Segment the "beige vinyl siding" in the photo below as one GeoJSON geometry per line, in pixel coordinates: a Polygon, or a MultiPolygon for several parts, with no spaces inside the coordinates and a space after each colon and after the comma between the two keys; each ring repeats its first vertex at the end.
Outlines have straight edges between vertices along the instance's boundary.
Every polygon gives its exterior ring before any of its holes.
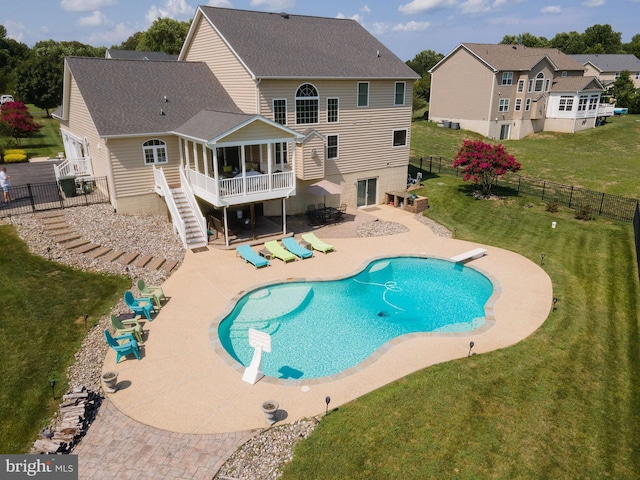
{"type": "MultiPolygon", "coordinates": [[[[486,121],[488,120],[491,96],[495,81],[495,76],[492,70],[464,49],[460,49],[453,54],[433,72],[431,82],[431,93],[429,109],[429,117],[434,120],[444,119],[454,121],[461,121],[461,127],[464,119],[486,121]]],[[[485,134],[486,130],[479,133],[485,134]]]]}
{"type": "Polygon", "coordinates": [[[260,85],[260,113],[268,118],[273,119],[272,102],[273,98],[287,98],[287,126],[300,132],[313,129],[324,136],[339,135],[339,159],[325,161],[325,176],[343,175],[386,167],[406,166],[408,162],[411,119],[411,102],[407,99],[407,105],[394,107],[395,84],[396,80],[370,80],[369,107],[357,107],[357,88],[358,80],[323,80],[311,81],[289,80],[263,80],[260,85]],[[319,94],[319,124],[295,124],[295,95],[298,87],[304,83],[310,83],[315,86],[319,94]],[[327,97],[339,98],[339,123],[327,123],[327,97]],[[407,145],[403,147],[393,147],[393,130],[407,129],[407,145]]]}
{"type": "Polygon", "coordinates": [[[109,139],[108,144],[111,155],[112,166],[116,189],[116,198],[147,194],[154,192],[154,181],[152,165],[145,165],[142,144],[148,140],[157,139],[166,142],[168,163],[155,165],[162,168],[168,184],[180,184],[179,171],[180,160],[178,142],[177,137],[165,135],[161,136],[140,137],[117,139],[109,139]]]}
{"type": "Polygon", "coordinates": [[[325,178],[325,172],[326,154],[324,141],[318,135],[312,135],[304,144],[302,147],[298,147],[296,151],[297,156],[296,161],[296,176],[301,180],[319,180],[325,178]],[[313,152],[315,149],[315,155],[313,152]]]}
{"type": "MultiPolygon", "coordinates": [[[[249,142],[259,143],[263,141],[267,141],[273,139],[281,139],[287,137],[288,135],[277,127],[270,125],[261,121],[255,121],[241,129],[236,131],[221,139],[220,138],[220,143],[236,142],[240,143],[249,142]]],[[[291,141],[293,141],[294,137],[290,137],[291,141]]]]}
{"type": "Polygon", "coordinates": [[[205,62],[240,108],[246,113],[252,114],[256,113],[256,85],[250,74],[213,28],[201,15],[192,39],[191,44],[186,47],[184,61],[205,62]]]}

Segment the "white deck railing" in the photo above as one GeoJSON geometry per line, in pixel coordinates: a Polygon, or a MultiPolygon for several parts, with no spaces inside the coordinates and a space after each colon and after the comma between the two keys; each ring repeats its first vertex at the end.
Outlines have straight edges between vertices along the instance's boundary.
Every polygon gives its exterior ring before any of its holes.
{"type": "Polygon", "coordinates": [[[200,231],[205,239],[207,238],[207,231],[205,218],[202,214],[194,195],[194,192],[191,186],[187,180],[187,178],[183,169],[180,169],[180,173],[181,185],[184,191],[187,200],[191,209],[192,210],[200,231]]]}
{"type": "Polygon", "coordinates": [[[60,177],[71,176],[93,176],[91,165],[90,157],[86,157],[84,158],[70,158],[63,161],[58,165],[54,165],[54,171],[57,181],[60,177]]]}
{"type": "Polygon", "coordinates": [[[600,116],[613,116],[614,114],[615,104],[602,104],[602,103],[598,105],[597,115],[600,116]]]}
{"type": "Polygon", "coordinates": [[[155,186],[158,193],[164,197],[167,206],[171,215],[174,228],[180,237],[185,248],[187,248],[186,230],[185,225],[181,217],[163,172],[162,168],[157,168],[154,164],[153,170],[155,186]]]}

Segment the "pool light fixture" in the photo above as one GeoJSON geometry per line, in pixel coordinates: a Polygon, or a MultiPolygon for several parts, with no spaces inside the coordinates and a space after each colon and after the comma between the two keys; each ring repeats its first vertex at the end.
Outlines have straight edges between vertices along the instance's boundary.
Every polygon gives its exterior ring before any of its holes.
{"type": "Polygon", "coordinates": [[[545,255],[544,253],[541,253],[541,259],[540,264],[541,266],[544,265],[544,261],[545,255]]]}
{"type": "Polygon", "coordinates": [[[553,297],[553,311],[555,311],[557,307],[556,304],[557,306],[558,299],[557,297],[553,297]]]}
{"type": "Polygon", "coordinates": [[[328,413],[328,407],[331,400],[330,396],[326,396],[325,401],[326,402],[326,406],[325,415],[329,414],[328,413]]]}
{"type": "MultiPolygon", "coordinates": [[[[472,354],[472,353],[471,351],[474,346],[474,342],[472,341],[470,341],[469,345],[469,349],[468,356],[471,356],[472,354]]],[[[473,353],[473,355],[475,355],[475,353],[473,353]]]]}

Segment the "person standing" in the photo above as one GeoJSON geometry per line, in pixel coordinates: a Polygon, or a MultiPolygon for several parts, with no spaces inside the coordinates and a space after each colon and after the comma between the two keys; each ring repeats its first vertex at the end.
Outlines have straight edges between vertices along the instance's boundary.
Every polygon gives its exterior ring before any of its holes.
{"type": "Polygon", "coordinates": [[[0,188],[2,189],[5,203],[7,203],[11,201],[9,190],[10,190],[10,180],[11,176],[7,174],[7,170],[4,166],[0,171],[0,188]]]}

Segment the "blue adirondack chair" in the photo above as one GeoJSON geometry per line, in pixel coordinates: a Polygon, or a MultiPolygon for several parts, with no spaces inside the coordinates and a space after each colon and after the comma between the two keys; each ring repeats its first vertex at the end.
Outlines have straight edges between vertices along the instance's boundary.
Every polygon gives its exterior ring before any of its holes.
{"type": "Polygon", "coordinates": [[[124,301],[128,308],[132,310],[135,314],[139,315],[143,315],[150,321],[152,321],[151,314],[152,310],[155,314],[156,310],[151,299],[145,298],[134,298],[132,292],[128,290],[124,295],[124,301]]]}
{"type": "Polygon", "coordinates": [[[104,330],[104,335],[108,345],[117,353],[116,363],[118,363],[122,357],[133,353],[139,361],[140,359],[140,355],[138,345],[137,343],[131,334],[127,334],[119,336],[113,337],[108,330],[104,330]],[[118,342],[122,340],[126,340],[126,342],[121,344],[118,342]]]}

